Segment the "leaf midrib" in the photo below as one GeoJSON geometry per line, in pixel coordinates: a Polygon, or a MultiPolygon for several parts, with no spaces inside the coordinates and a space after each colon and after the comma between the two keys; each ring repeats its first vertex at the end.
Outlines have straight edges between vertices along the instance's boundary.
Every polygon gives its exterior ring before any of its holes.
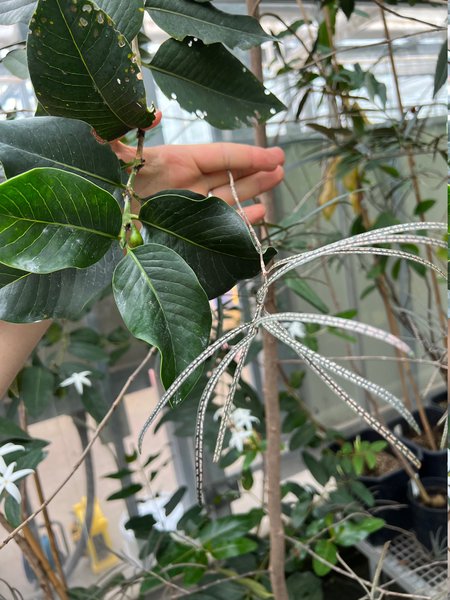
{"type": "MultiPolygon", "coordinates": [[[[60,0],[56,0],[56,2],[62,18],[65,24],[73,43],[88,74],[94,86],[97,90],[97,94],[102,98],[104,104],[116,117],[121,123],[127,127],[131,126],[122,119],[109,104],[99,88],[96,84],[94,79],[90,71],[76,42],[71,29],[60,6],[60,0]]],[[[95,9],[95,4],[91,2],[93,10],[95,9]]],[[[105,15],[107,14],[103,11],[102,11],[105,15]]]]}
{"type": "Polygon", "coordinates": [[[52,163],[59,166],[68,168],[71,171],[75,171],[78,173],[82,173],[87,176],[94,178],[109,184],[114,187],[124,188],[125,186],[120,182],[115,182],[99,175],[94,174],[77,167],[62,162],[57,160],[52,159],[31,151],[25,149],[21,147],[15,146],[8,142],[0,141],[0,146],[4,146],[7,148],[11,148],[14,150],[20,150],[23,154],[28,155],[32,157],[38,157],[41,159],[47,160],[52,163]]]}
{"type": "Polygon", "coordinates": [[[244,260],[250,261],[254,261],[255,258],[246,257],[242,257],[235,254],[231,254],[214,249],[207,246],[204,246],[171,230],[163,227],[154,223],[141,219],[142,223],[163,232],[191,245],[199,248],[203,250],[217,254],[220,256],[225,256],[236,259],[237,258],[244,260]]]}
{"type": "MultiPolygon", "coordinates": [[[[179,11],[170,10],[159,7],[154,7],[146,6],[146,10],[159,12],[166,13],[176,16],[180,16],[185,19],[188,19],[202,23],[205,23],[205,20],[194,16],[185,14],[179,11]]],[[[214,27],[221,29],[226,29],[233,32],[245,34],[246,37],[250,36],[257,38],[263,38],[267,37],[270,40],[269,36],[258,34],[218,23],[214,23],[213,21],[207,21],[208,24],[214,27]]],[[[222,11],[215,9],[219,14],[229,16],[239,16],[237,15],[228,15],[222,11]]]]}
{"type": "MultiPolygon", "coordinates": [[[[115,235],[81,226],[69,223],[62,223],[54,221],[46,221],[39,219],[33,219],[25,217],[18,217],[14,215],[2,213],[0,211],[0,216],[6,217],[20,221],[30,222],[34,224],[38,224],[54,226],[60,226],[60,227],[76,229],[97,235],[109,238],[110,239],[116,239],[115,235]]],[[[3,231],[4,230],[0,230],[0,236],[3,231]]]]}
{"type": "MultiPolygon", "coordinates": [[[[133,251],[129,249],[127,256],[130,255],[133,260],[144,277],[154,295],[161,310],[166,327],[166,329],[169,333],[170,343],[173,353],[173,357],[176,365],[177,364],[176,357],[175,347],[174,346],[172,333],[167,320],[166,315],[158,294],[149,276],[141,263],[138,259],[133,251]]],[[[155,344],[160,349],[162,357],[162,351],[157,344],[155,344]]]]}
{"type": "MultiPolygon", "coordinates": [[[[215,88],[208,87],[202,84],[182,76],[172,71],[168,71],[159,67],[155,67],[152,63],[141,63],[146,67],[150,69],[158,72],[169,77],[173,77],[180,80],[184,81],[192,85],[204,89],[208,93],[212,92],[225,98],[233,100],[248,105],[255,106],[255,105],[267,107],[267,103],[259,101],[247,101],[243,98],[230,95],[220,91],[215,88]]],[[[266,98],[270,98],[270,96],[266,96],[266,98]]],[[[274,103],[277,100],[273,100],[274,103]]]]}

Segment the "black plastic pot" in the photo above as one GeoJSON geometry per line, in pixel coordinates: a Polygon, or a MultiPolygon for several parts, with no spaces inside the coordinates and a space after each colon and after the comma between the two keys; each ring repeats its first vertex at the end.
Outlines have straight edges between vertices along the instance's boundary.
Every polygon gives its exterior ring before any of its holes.
{"type": "MultiPolygon", "coordinates": [[[[376,502],[376,509],[374,515],[385,520],[387,526],[373,533],[368,537],[368,541],[375,545],[380,545],[400,534],[402,530],[410,530],[412,522],[407,493],[409,477],[403,469],[399,468],[382,476],[363,475],[358,478],[372,493],[376,502]]],[[[379,434],[369,428],[357,434],[363,440],[374,442],[383,439],[379,434]]],[[[338,449],[336,443],[331,448],[334,452],[338,449]]],[[[419,459],[421,459],[421,452],[419,448],[417,451],[419,459]]],[[[356,436],[347,440],[353,442],[356,436]]],[[[389,447],[385,451],[390,452],[389,447]]]]}
{"type": "MultiPolygon", "coordinates": [[[[434,477],[447,478],[447,449],[434,451],[423,447],[408,437],[410,433],[413,433],[410,427],[403,418],[399,418],[392,421],[388,424],[390,429],[416,454],[420,450],[422,454],[422,466],[419,472],[420,478],[434,477]]],[[[444,411],[436,406],[427,406],[425,410],[430,426],[434,427],[442,417],[444,411]]],[[[414,411],[413,415],[420,428],[423,429],[421,423],[418,411],[414,411]]]]}
{"type": "MultiPolygon", "coordinates": [[[[435,508],[427,506],[420,502],[420,498],[412,494],[412,485],[408,485],[408,497],[411,507],[412,523],[413,529],[419,542],[437,558],[446,553],[448,536],[447,531],[447,505],[441,508],[435,508]]],[[[429,494],[440,492],[447,498],[447,478],[442,478],[431,477],[420,480],[429,494]]]]}

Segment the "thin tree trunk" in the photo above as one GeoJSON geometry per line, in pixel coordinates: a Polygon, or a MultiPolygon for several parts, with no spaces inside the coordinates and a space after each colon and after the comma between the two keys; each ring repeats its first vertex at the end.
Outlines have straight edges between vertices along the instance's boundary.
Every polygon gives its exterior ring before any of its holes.
{"type": "MultiPolygon", "coordinates": [[[[281,425],[279,404],[278,371],[277,367],[278,357],[277,340],[269,333],[263,330],[263,374],[264,378],[263,389],[267,437],[267,449],[265,457],[265,465],[267,481],[268,512],[270,527],[270,557],[269,568],[272,590],[275,600],[288,600],[288,595],[285,578],[285,536],[281,508],[280,478],[281,474],[281,425]]],[[[262,81],[263,79],[261,53],[260,47],[251,49],[251,64],[253,73],[262,81]]],[[[275,213],[272,194],[264,194],[263,201],[266,211],[266,221],[274,222],[275,213]]],[[[275,289],[273,285],[269,288],[265,304],[266,311],[270,313],[276,313],[275,289]]],[[[255,126],[255,141],[258,146],[267,147],[267,141],[265,126],[255,126]]],[[[258,0],[247,0],[247,9],[249,14],[258,18],[258,0]]]]}

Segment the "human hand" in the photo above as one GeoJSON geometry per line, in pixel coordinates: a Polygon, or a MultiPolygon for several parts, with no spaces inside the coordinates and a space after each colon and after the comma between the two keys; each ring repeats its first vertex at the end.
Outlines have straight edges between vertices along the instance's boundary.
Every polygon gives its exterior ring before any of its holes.
{"type": "MultiPolygon", "coordinates": [[[[247,145],[228,143],[212,143],[210,144],[162,146],[145,148],[143,157],[145,162],[136,179],[135,189],[138,195],[146,197],[165,189],[187,189],[204,195],[213,194],[233,206],[234,202],[229,183],[228,169],[232,172],[239,200],[243,202],[275,187],[283,178],[284,151],[279,147],[265,149],[247,145]]],[[[118,141],[113,141],[110,146],[123,162],[132,162],[135,157],[135,149],[125,145],[118,141]]],[[[251,223],[259,222],[265,214],[264,207],[259,204],[244,208],[251,223]]]]}

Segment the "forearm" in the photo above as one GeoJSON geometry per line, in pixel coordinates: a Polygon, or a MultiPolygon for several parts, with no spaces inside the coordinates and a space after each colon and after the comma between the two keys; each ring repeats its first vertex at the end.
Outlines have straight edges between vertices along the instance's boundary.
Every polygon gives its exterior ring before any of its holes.
{"type": "Polygon", "coordinates": [[[19,372],[26,360],[49,326],[52,321],[44,321],[32,324],[15,324],[0,321],[0,400],[4,396],[9,386],[19,372]]]}

